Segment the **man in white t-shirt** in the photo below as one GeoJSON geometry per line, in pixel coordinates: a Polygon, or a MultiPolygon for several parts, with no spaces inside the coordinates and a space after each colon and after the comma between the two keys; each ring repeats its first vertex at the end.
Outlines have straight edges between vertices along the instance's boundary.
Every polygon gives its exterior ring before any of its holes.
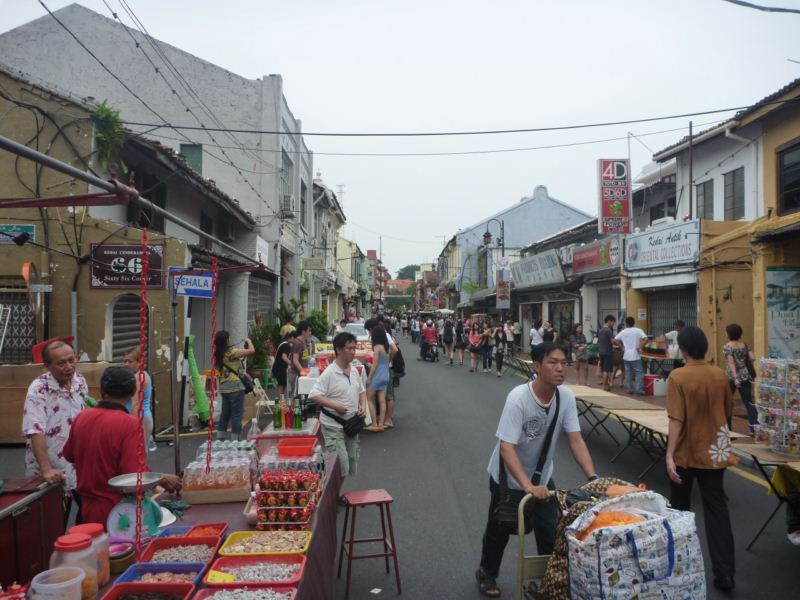
{"type": "Polygon", "coordinates": [[[500,462],[502,458],[509,488],[527,492],[535,496],[534,529],[538,553],[543,556],[552,552],[558,518],[558,504],[549,494],[555,487],[552,477],[554,469],[553,461],[559,433],[564,432],[574,459],[590,481],[597,478],[591,457],[581,434],[574,393],[562,385],[566,376],[567,364],[565,352],[553,342],[539,344],[534,351],[534,366],[539,374],[536,381],[517,386],[509,392],[496,432],[497,439],[487,470],[490,475],[489,485],[491,494],[489,515],[483,537],[480,569],[475,573],[481,594],[490,597],[500,597],[500,590],[496,582],[504,553],[511,531],[497,521],[494,515],[500,496],[500,462]],[[557,419],[553,434],[537,485],[532,480],[542,452],[547,431],[553,418],[557,419]]]}
{"type": "MultiPolygon", "coordinates": [[[[352,365],[356,350],[356,338],[352,333],[344,332],[334,336],[333,344],[336,358],[317,380],[309,394],[309,399],[324,409],[346,421],[356,415],[362,416],[366,415],[366,394],[364,385],[358,372],[352,365]]],[[[360,451],[358,435],[349,438],[344,432],[342,424],[321,411],[320,420],[324,435],[326,452],[336,452],[339,456],[342,476],[355,475],[360,451]]]]}
{"type": "Polygon", "coordinates": [[[636,393],[641,396],[644,396],[643,377],[643,367],[640,353],[640,349],[646,342],[648,337],[641,328],[635,327],[635,319],[630,316],[625,319],[626,328],[616,335],[614,339],[622,344],[624,349],[623,360],[625,371],[626,390],[628,394],[633,394],[633,379],[635,374],[636,388],[636,393]]]}

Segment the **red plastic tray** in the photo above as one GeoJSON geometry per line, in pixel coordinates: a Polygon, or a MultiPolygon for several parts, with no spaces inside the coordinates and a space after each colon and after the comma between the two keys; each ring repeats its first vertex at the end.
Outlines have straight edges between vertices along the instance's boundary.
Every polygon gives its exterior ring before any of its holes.
{"type": "Polygon", "coordinates": [[[127,582],[113,585],[110,589],[102,598],[102,600],[115,600],[123,595],[130,594],[158,593],[174,595],[186,600],[191,596],[195,589],[194,585],[190,583],[175,583],[171,584],[159,583],[131,583],[127,582]]]}
{"type": "Polygon", "coordinates": [[[296,436],[298,437],[284,438],[279,441],[276,446],[278,454],[280,457],[291,456],[304,457],[311,456],[317,441],[316,437],[308,436],[296,436]]]}
{"type": "MultiPolygon", "coordinates": [[[[202,589],[195,594],[192,600],[206,600],[218,592],[225,589],[234,590],[241,588],[233,587],[229,584],[223,587],[207,588],[202,589]]],[[[270,589],[278,593],[291,594],[288,598],[290,600],[295,600],[297,589],[294,587],[267,586],[266,588],[258,588],[261,589],[270,589]]]]}
{"type": "Polygon", "coordinates": [[[218,530],[217,536],[223,537],[227,531],[228,527],[228,522],[214,522],[212,523],[200,523],[196,524],[187,532],[186,537],[198,537],[192,535],[195,530],[201,528],[214,528],[218,530]]]}
{"type": "Polygon", "coordinates": [[[306,559],[305,555],[289,554],[286,555],[254,556],[238,556],[220,557],[211,565],[210,570],[222,570],[226,567],[241,567],[256,564],[272,563],[299,564],[300,569],[295,577],[286,581],[260,582],[251,582],[241,581],[222,583],[208,582],[208,571],[204,577],[203,585],[216,588],[239,588],[244,587],[253,588],[276,587],[292,587],[298,585],[304,573],[306,559]]]}
{"type": "Polygon", "coordinates": [[[166,538],[155,538],[147,547],[143,552],[139,562],[153,562],[152,558],[156,551],[163,549],[184,545],[201,545],[213,547],[211,558],[207,562],[211,562],[215,556],[221,543],[221,537],[168,537],[166,538]]]}

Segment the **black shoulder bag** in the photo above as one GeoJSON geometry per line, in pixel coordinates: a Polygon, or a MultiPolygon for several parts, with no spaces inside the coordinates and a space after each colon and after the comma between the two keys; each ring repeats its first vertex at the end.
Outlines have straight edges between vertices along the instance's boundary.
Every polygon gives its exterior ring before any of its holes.
{"type": "Polygon", "coordinates": [[[348,419],[344,419],[335,413],[330,411],[326,408],[321,408],[321,412],[341,425],[346,436],[351,437],[356,437],[365,426],[365,418],[357,414],[348,419]]]}
{"type": "MultiPolygon", "coordinates": [[[[525,497],[526,492],[509,488],[507,475],[501,453],[499,459],[499,499],[494,511],[494,515],[499,524],[509,530],[512,534],[519,535],[518,528],[518,511],[520,502],[525,497]]],[[[559,414],[560,404],[560,394],[556,387],[556,396],[555,413],[548,428],[538,463],[530,481],[534,485],[540,485],[540,480],[546,459],[548,455],[559,414]]],[[[533,522],[534,502],[530,501],[525,505],[524,533],[529,534],[533,529],[533,522]]]]}
{"type": "Polygon", "coordinates": [[[250,376],[248,375],[243,376],[229,367],[226,363],[223,362],[223,367],[227,369],[238,377],[242,384],[243,385],[245,394],[251,394],[254,390],[254,385],[252,380],[250,376]]]}

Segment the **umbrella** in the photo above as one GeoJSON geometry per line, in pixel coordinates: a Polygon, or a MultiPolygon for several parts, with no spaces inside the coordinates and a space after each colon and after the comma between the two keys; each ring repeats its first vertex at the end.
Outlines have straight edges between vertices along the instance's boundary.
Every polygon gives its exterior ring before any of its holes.
{"type": "Polygon", "coordinates": [[[450,315],[454,314],[454,311],[450,309],[445,309],[440,309],[435,312],[437,312],[444,315],[450,315]]]}

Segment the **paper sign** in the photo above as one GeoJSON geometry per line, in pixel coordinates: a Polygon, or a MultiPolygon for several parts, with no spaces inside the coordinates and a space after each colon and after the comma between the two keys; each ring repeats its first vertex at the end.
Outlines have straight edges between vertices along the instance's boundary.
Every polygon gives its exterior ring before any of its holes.
{"type": "Polygon", "coordinates": [[[229,573],[222,572],[214,570],[210,570],[207,575],[207,581],[211,583],[225,583],[234,582],[236,579],[234,575],[229,573]]]}

